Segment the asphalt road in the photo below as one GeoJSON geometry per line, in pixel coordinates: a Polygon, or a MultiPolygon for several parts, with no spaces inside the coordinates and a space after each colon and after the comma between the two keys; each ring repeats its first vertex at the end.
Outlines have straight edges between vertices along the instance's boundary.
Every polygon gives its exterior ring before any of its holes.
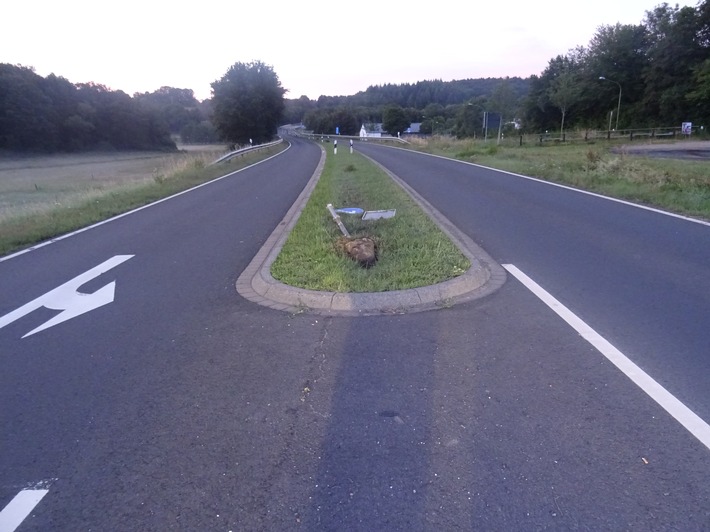
{"type": "Polygon", "coordinates": [[[593,327],[676,394],[706,420],[710,418],[710,299],[710,224],[691,221],[497,171],[400,150],[390,150],[364,145],[360,149],[394,171],[479,244],[501,264],[515,264],[569,306],[593,327]]]}
{"type": "MultiPolygon", "coordinates": [[[[710,527],[710,452],[703,445],[513,277],[488,297],[434,312],[354,318],[290,314],[255,305],[238,296],[233,283],[293,203],[314,170],[320,155],[318,147],[295,139],[293,147],[280,156],[189,193],[29,253],[0,262],[0,318],[116,255],[134,255],[80,288],[90,294],[115,280],[115,301],[30,336],[21,337],[58,313],[40,308],[0,329],[0,510],[28,486],[48,490],[17,530],[494,530],[575,529],[702,530],[710,527]]],[[[466,165],[396,151],[362,147],[401,176],[500,262],[515,264],[570,307],[706,420],[708,416],[708,332],[702,329],[708,314],[708,227],[466,165]]]]}

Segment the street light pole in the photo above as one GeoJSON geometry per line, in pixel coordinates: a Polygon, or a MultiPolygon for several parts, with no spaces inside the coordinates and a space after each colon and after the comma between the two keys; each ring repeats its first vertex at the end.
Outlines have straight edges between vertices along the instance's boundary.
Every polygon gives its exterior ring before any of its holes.
{"type": "Polygon", "coordinates": [[[482,125],[484,130],[484,142],[487,142],[488,126],[488,113],[483,106],[470,102],[469,102],[465,105],[469,106],[473,106],[477,107],[483,111],[483,121],[482,125]]]}
{"type": "Polygon", "coordinates": [[[618,130],[618,123],[620,110],[620,106],[622,90],[620,83],[617,82],[613,80],[611,80],[603,76],[600,76],[599,79],[609,81],[616,84],[619,88],[618,102],[617,106],[616,127],[617,132],[618,130]]]}

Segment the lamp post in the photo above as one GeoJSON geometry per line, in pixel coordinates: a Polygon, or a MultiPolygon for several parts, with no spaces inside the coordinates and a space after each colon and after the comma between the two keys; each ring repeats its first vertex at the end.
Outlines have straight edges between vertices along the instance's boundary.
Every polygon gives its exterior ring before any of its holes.
{"type": "Polygon", "coordinates": [[[620,83],[602,76],[600,76],[599,79],[609,81],[616,84],[619,88],[618,102],[617,106],[616,127],[617,132],[618,130],[618,122],[619,118],[620,106],[622,90],[620,83]]]}
{"type": "Polygon", "coordinates": [[[478,104],[472,103],[473,102],[469,102],[465,105],[469,106],[473,106],[477,107],[483,111],[483,120],[482,124],[484,132],[484,142],[487,142],[488,126],[488,113],[484,107],[478,104]]]}

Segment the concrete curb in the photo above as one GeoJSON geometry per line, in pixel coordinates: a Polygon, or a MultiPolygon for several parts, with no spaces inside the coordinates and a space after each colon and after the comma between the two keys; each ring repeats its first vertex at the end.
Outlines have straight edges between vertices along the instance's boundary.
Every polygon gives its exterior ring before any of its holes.
{"type": "Polygon", "coordinates": [[[351,316],[404,313],[444,308],[466,301],[483,297],[497,290],[506,281],[506,271],[484,251],[425,200],[398,177],[374,161],[381,168],[408,193],[470,260],[472,266],[463,274],[453,279],[434,285],[404,290],[374,293],[349,293],[314,291],[286,285],[274,279],[270,273],[271,266],[278,256],[288,236],[295,225],[321,174],[325,163],[325,151],[321,147],[322,152],[320,162],[308,183],[291,208],[237,280],[236,289],[242,297],[255,303],[275,309],[294,313],[305,311],[318,314],[351,316]]]}

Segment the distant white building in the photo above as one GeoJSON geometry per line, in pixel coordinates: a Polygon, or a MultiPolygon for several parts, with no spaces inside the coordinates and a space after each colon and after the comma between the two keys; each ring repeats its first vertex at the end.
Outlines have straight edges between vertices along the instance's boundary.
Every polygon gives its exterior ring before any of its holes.
{"type": "Polygon", "coordinates": [[[379,124],[368,124],[367,126],[363,124],[360,131],[360,138],[366,138],[368,137],[373,138],[378,138],[382,137],[384,132],[382,129],[382,124],[378,123],[379,124]]]}

